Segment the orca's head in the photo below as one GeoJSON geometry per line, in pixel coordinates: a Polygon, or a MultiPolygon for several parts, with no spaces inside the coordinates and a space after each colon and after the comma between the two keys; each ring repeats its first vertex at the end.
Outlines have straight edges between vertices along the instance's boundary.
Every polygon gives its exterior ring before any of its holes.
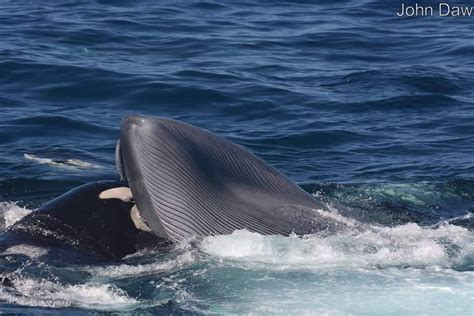
{"type": "Polygon", "coordinates": [[[29,242],[37,243],[56,244],[63,246],[70,246],[83,252],[104,258],[117,259],[136,251],[136,240],[140,231],[131,216],[135,205],[130,190],[125,182],[109,181],[99,181],[82,185],[59,196],[23,218],[9,228],[9,232],[16,234],[29,242]]]}

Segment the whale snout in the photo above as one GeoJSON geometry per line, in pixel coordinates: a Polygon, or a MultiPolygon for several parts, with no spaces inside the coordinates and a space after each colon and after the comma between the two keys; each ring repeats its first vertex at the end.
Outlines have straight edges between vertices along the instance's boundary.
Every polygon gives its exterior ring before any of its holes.
{"type": "Polygon", "coordinates": [[[169,120],[164,118],[158,117],[146,117],[141,115],[135,114],[131,114],[123,118],[121,124],[121,138],[124,142],[128,142],[134,145],[142,145],[147,146],[151,143],[155,143],[154,137],[157,135],[161,135],[167,132],[169,123],[169,120]]]}
{"type": "Polygon", "coordinates": [[[130,115],[128,115],[123,118],[121,124],[121,130],[128,130],[134,128],[139,128],[143,127],[147,120],[146,118],[140,115],[134,114],[130,115]]]}

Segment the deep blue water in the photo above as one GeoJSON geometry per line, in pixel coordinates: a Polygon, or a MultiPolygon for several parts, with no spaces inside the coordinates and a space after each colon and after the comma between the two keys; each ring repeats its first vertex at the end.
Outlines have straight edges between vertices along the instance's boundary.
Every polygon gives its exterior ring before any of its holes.
{"type": "MultiPolygon", "coordinates": [[[[474,240],[472,215],[474,202],[474,17],[396,17],[400,1],[235,1],[72,1],[0,1],[0,206],[5,218],[18,216],[21,206],[30,210],[80,184],[103,179],[117,179],[114,152],[122,116],[132,113],[171,117],[206,128],[251,150],[318,198],[333,206],[336,215],[373,224],[376,232],[329,238],[314,236],[306,240],[257,236],[244,232],[180,246],[170,254],[142,254],[111,265],[65,267],[42,258],[8,260],[2,257],[1,266],[17,273],[22,285],[16,294],[4,289],[0,294],[3,311],[89,311],[98,310],[191,313],[316,313],[320,314],[441,313],[467,313],[474,309],[474,240]],[[436,230],[425,227],[454,217],[459,219],[436,230]]],[[[423,1],[436,7],[438,1],[423,1]]]]}

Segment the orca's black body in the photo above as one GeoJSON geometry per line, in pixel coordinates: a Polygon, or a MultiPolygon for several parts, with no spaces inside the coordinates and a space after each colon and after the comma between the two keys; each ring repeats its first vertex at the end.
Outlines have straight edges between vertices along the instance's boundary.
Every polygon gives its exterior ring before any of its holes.
{"type": "Polygon", "coordinates": [[[89,256],[102,259],[118,259],[135,252],[142,247],[142,239],[156,239],[153,235],[142,231],[136,228],[130,216],[130,211],[134,204],[116,198],[102,199],[98,196],[106,190],[118,187],[127,187],[127,182],[105,181],[86,184],[72,190],[49,202],[37,210],[32,212],[8,228],[0,237],[0,249],[4,251],[8,248],[17,245],[28,245],[44,247],[58,247],[62,249],[70,249],[89,256]]]}

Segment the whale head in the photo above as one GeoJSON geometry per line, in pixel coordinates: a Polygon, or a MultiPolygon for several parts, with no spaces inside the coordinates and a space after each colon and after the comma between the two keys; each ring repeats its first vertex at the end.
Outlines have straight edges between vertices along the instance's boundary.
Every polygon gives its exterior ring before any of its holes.
{"type": "Polygon", "coordinates": [[[292,233],[303,234],[319,231],[327,226],[327,221],[316,219],[312,210],[325,208],[321,204],[275,169],[245,149],[208,131],[189,124],[167,118],[136,115],[128,115],[121,121],[121,135],[117,147],[117,166],[122,177],[127,180],[136,204],[145,223],[155,235],[175,241],[180,241],[191,236],[204,236],[218,234],[229,234],[236,230],[243,229],[264,234],[279,234],[288,235],[292,233]]]}

